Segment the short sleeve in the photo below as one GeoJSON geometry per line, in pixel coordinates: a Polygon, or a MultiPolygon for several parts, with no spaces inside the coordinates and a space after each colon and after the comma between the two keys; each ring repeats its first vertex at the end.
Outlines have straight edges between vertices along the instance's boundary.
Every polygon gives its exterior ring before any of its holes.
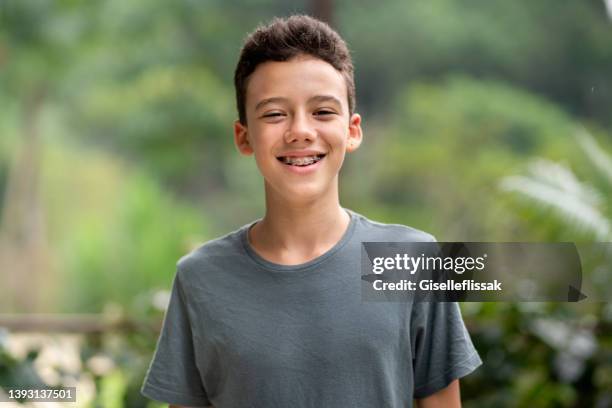
{"type": "Polygon", "coordinates": [[[463,377],[475,370],[482,362],[471,340],[462,318],[459,306],[456,302],[415,302],[412,309],[411,332],[413,359],[414,381],[415,385],[414,392],[414,398],[424,398],[448,386],[453,380],[463,377]]]}
{"type": "Polygon", "coordinates": [[[178,272],[174,279],[169,303],[156,349],[145,378],[141,391],[145,397],[170,404],[186,406],[207,406],[211,404],[203,387],[200,374],[196,366],[192,332],[184,296],[178,272]]]}

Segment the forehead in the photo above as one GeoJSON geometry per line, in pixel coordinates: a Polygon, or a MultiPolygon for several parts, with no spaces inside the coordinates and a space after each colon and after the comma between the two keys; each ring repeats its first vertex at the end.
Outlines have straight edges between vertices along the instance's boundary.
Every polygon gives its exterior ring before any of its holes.
{"type": "Polygon", "coordinates": [[[315,95],[325,94],[334,96],[341,101],[343,105],[347,105],[347,87],[343,76],[330,64],[318,58],[307,56],[299,56],[283,62],[273,61],[268,61],[258,66],[249,78],[246,91],[246,100],[247,108],[252,108],[263,99],[279,97],[296,102],[304,101],[315,95]]]}

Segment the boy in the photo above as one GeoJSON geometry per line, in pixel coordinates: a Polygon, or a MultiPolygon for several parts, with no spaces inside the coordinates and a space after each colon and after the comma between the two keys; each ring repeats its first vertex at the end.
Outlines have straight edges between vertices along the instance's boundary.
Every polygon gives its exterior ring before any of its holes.
{"type": "Polygon", "coordinates": [[[179,261],[161,337],[142,389],[143,395],[178,406],[257,407],[410,407],[416,397],[419,407],[455,407],[460,405],[458,379],[482,364],[469,338],[456,303],[361,302],[360,250],[362,241],[433,241],[433,236],[406,226],[377,223],[339,205],[338,175],[346,153],[356,150],[362,141],[361,118],[356,112],[352,62],[346,44],[328,25],[307,16],[292,16],[259,28],[247,38],[234,74],[239,118],[234,125],[234,141],[241,154],[253,155],[264,179],[266,210],[264,217],[200,247],[179,261]]]}

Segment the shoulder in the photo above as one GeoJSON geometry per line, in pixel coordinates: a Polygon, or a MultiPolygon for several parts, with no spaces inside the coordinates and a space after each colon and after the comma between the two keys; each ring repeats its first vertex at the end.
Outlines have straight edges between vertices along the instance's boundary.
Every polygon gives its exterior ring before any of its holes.
{"type": "Polygon", "coordinates": [[[395,242],[436,242],[436,238],[431,234],[413,227],[401,224],[391,223],[384,223],[372,220],[360,214],[353,212],[353,214],[356,218],[361,230],[365,236],[363,240],[374,242],[378,241],[395,242]]]}
{"type": "Polygon", "coordinates": [[[213,265],[219,262],[225,263],[229,260],[244,256],[244,252],[242,248],[242,233],[251,224],[247,224],[234,231],[208,241],[193,250],[180,258],[177,262],[177,274],[180,280],[190,280],[194,274],[200,274],[208,266],[213,265]]]}

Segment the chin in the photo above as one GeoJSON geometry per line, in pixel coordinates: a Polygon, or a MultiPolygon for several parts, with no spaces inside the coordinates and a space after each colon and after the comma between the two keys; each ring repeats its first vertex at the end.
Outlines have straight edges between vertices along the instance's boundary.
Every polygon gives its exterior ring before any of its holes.
{"type": "Polygon", "coordinates": [[[297,185],[294,185],[290,188],[284,189],[283,197],[286,201],[300,203],[319,200],[323,196],[326,194],[327,190],[319,185],[308,185],[306,184],[301,186],[297,185]]]}
{"type": "Polygon", "coordinates": [[[284,196],[287,201],[293,201],[301,203],[308,201],[318,200],[324,193],[322,189],[310,188],[306,188],[302,189],[294,189],[284,196]]]}

